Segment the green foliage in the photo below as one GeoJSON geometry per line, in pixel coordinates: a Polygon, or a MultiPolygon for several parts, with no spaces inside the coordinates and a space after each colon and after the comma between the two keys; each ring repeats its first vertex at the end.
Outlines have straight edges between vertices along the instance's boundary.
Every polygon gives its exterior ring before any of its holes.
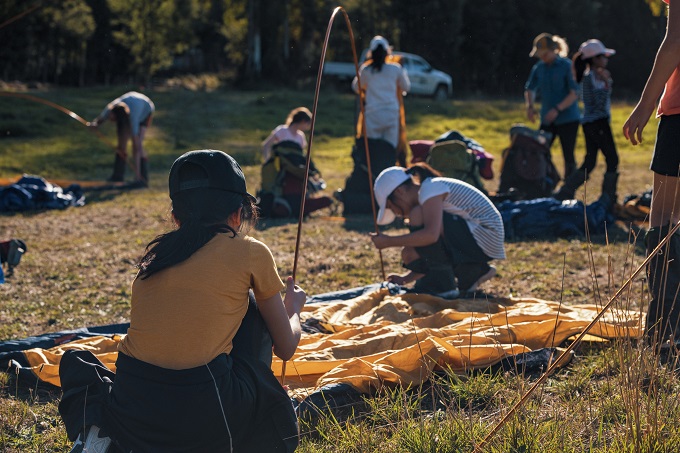
{"type": "MultiPolygon", "coordinates": [[[[665,29],[665,7],[661,0],[621,0],[617,2],[552,1],[517,0],[511,1],[473,0],[346,0],[338,2],[327,0],[147,0],[68,0],[46,2],[28,14],[0,29],[1,79],[50,82],[75,85],[128,81],[131,76],[147,84],[153,76],[191,72],[239,72],[240,82],[267,81],[281,85],[298,86],[316,75],[330,13],[339,4],[345,9],[350,19],[356,47],[360,54],[374,34],[384,34],[395,49],[420,54],[435,67],[451,74],[454,79],[454,93],[520,93],[534,60],[528,57],[533,37],[545,31],[565,37],[573,50],[586,39],[597,37],[620,52],[609,63],[616,84],[615,95],[638,93],[646,80],[657,48],[665,29]]],[[[352,61],[350,37],[343,16],[339,15],[330,35],[327,60],[352,61]]],[[[5,0],[0,6],[0,17],[13,18],[32,6],[17,0],[5,0]]]]}
{"type": "Polygon", "coordinates": [[[174,36],[183,37],[188,36],[179,20],[181,18],[179,13],[176,9],[174,0],[110,0],[111,9],[118,17],[113,23],[122,29],[114,31],[114,39],[121,45],[129,51],[132,58],[131,65],[135,72],[147,82],[154,73],[160,69],[167,67],[172,63],[173,50],[177,42],[174,36]]]}

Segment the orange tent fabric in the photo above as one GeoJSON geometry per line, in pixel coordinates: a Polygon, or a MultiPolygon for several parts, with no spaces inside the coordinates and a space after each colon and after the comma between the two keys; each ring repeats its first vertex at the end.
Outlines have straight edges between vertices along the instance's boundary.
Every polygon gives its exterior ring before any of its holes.
{"type": "MultiPolygon", "coordinates": [[[[456,372],[488,367],[511,355],[558,345],[568,338],[579,334],[597,315],[599,307],[591,304],[567,306],[552,301],[514,298],[444,300],[433,296],[414,294],[390,295],[387,288],[349,300],[307,305],[302,314],[302,320],[315,318],[330,334],[304,334],[294,357],[286,364],[285,383],[293,394],[301,399],[324,385],[339,383],[350,384],[360,392],[369,393],[386,385],[413,385],[425,382],[436,369],[449,368],[456,372]]],[[[58,366],[61,354],[67,349],[90,349],[114,372],[119,336],[90,338],[72,342],[47,350],[35,349],[24,351],[36,375],[43,380],[59,386],[58,366]]],[[[614,308],[606,313],[588,334],[603,339],[640,336],[644,325],[644,315],[636,311],[614,308]]],[[[271,368],[277,377],[282,374],[283,363],[275,357],[271,368]]]]}

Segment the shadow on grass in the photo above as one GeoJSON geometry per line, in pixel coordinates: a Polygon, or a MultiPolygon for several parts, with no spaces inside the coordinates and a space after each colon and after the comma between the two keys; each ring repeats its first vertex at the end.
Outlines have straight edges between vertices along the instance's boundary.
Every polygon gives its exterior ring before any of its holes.
{"type": "Polygon", "coordinates": [[[24,377],[20,377],[8,370],[8,378],[7,382],[0,390],[0,396],[4,396],[11,397],[28,404],[33,404],[39,402],[42,404],[49,402],[56,402],[60,400],[62,393],[60,388],[50,384],[39,381],[32,381],[24,377]]]}

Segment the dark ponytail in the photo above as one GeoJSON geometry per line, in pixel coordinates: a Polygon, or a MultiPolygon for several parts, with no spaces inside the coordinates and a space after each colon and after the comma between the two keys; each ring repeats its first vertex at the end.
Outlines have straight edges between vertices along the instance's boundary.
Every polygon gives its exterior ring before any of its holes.
{"type": "Polygon", "coordinates": [[[590,66],[592,62],[592,58],[586,59],[582,59],[582,52],[578,51],[572,58],[574,74],[576,82],[579,83],[583,80],[584,73],[586,68],[590,66]]]}
{"type": "Polygon", "coordinates": [[[371,51],[371,68],[375,71],[381,71],[383,65],[384,65],[387,55],[387,51],[382,45],[378,45],[375,50],[371,51]]]}
{"type": "Polygon", "coordinates": [[[419,162],[414,164],[406,170],[406,173],[413,176],[421,183],[427,178],[440,177],[443,175],[427,164],[422,162],[419,162]]]}
{"type": "Polygon", "coordinates": [[[158,236],[147,245],[146,252],[138,264],[140,278],[145,279],[157,272],[185,261],[219,233],[231,233],[232,237],[236,236],[237,232],[227,224],[227,219],[241,207],[241,229],[247,229],[255,224],[257,217],[257,211],[253,201],[249,197],[239,194],[219,190],[199,188],[180,192],[173,199],[173,215],[179,227],[175,230],[158,236]]]}

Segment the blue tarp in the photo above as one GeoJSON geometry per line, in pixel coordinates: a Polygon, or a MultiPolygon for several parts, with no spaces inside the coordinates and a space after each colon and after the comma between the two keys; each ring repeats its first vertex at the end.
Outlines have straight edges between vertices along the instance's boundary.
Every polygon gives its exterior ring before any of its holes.
{"type": "Polygon", "coordinates": [[[601,201],[594,202],[584,207],[584,203],[576,200],[559,201],[553,198],[538,198],[538,199],[518,201],[505,201],[496,205],[501,214],[504,224],[506,239],[531,238],[546,238],[580,236],[585,235],[586,220],[590,234],[603,234],[607,223],[613,224],[616,219],[610,211],[608,205],[601,201]]]}

